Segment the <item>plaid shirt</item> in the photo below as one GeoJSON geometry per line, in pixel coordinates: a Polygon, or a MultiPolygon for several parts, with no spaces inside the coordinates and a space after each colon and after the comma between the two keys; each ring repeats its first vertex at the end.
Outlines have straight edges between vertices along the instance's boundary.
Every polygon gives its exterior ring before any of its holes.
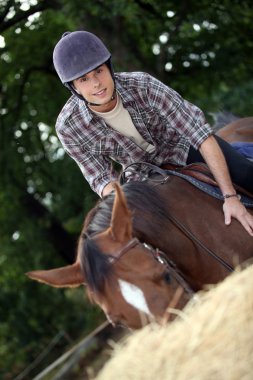
{"type": "Polygon", "coordinates": [[[84,176],[93,190],[101,196],[104,186],[118,178],[118,173],[112,168],[112,159],[124,167],[134,162],[143,161],[152,163],[159,166],[166,163],[185,165],[190,145],[197,149],[206,138],[213,133],[200,109],[185,100],[175,91],[148,74],[139,72],[132,73],[115,73],[116,89],[121,98],[124,106],[128,111],[135,126],[138,131],[146,141],[155,146],[155,150],[151,153],[146,152],[130,139],[108,126],[103,119],[96,115],[86,106],[85,102],[72,95],[66,103],[58,117],[56,124],[56,130],[59,138],[65,150],[78,164],[84,176]]]}

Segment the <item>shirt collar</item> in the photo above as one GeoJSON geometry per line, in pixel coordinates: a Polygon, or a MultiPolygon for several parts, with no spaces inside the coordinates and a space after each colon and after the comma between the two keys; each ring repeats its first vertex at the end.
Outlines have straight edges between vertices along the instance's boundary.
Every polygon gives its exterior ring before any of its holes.
{"type": "Polygon", "coordinates": [[[93,116],[93,115],[87,106],[85,101],[78,98],[78,106],[81,113],[85,121],[85,122],[89,123],[93,116]]]}

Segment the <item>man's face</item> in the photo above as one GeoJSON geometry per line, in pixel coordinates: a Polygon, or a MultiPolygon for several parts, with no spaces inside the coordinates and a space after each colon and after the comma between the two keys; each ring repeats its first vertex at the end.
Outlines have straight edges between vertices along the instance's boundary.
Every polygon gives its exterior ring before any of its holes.
{"type": "Polygon", "coordinates": [[[110,71],[107,65],[103,64],[94,70],[75,80],[73,82],[75,88],[78,93],[83,96],[88,103],[94,103],[100,106],[95,106],[89,105],[90,108],[95,110],[99,112],[104,112],[109,111],[115,106],[115,102],[111,101],[114,91],[114,82],[111,75],[110,71]]]}

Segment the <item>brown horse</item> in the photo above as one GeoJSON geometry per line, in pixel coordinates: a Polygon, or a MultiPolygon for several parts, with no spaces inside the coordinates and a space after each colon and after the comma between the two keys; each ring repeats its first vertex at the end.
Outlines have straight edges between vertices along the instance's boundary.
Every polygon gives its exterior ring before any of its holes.
{"type": "Polygon", "coordinates": [[[253,239],[235,219],[230,226],[225,226],[222,211],[222,202],[201,191],[180,177],[170,175],[163,184],[157,185],[156,174],[152,183],[140,182],[129,182],[122,187],[115,185],[115,193],[100,201],[87,217],[79,240],[77,260],[74,264],[66,267],[45,271],[36,271],[28,273],[31,278],[55,286],[71,287],[83,284],[87,285],[90,298],[102,308],[110,321],[115,324],[120,323],[132,328],[138,328],[150,320],[162,321],[167,312],[174,308],[181,309],[192,294],[191,290],[195,292],[203,288],[205,284],[217,283],[226,277],[235,267],[253,256],[253,239]],[[179,291],[182,287],[185,291],[181,296],[179,291]]]}
{"type": "Polygon", "coordinates": [[[238,119],[234,121],[233,121],[217,131],[216,134],[225,140],[230,143],[239,142],[253,142],[253,117],[248,117],[246,118],[238,119]]]}

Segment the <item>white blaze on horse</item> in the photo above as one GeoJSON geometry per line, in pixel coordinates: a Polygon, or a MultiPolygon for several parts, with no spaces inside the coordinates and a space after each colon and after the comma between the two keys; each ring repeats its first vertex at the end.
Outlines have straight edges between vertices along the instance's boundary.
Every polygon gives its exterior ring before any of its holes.
{"type": "Polygon", "coordinates": [[[158,322],[173,318],[172,309],[182,309],[195,292],[203,288],[204,284],[213,284],[222,280],[232,272],[234,267],[253,256],[253,239],[236,220],[229,226],[224,225],[222,210],[222,200],[215,198],[200,190],[181,176],[166,174],[162,177],[155,173],[150,183],[144,182],[130,182],[121,187],[116,183],[114,193],[102,200],[91,210],[86,219],[79,239],[77,259],[73,265],[55,269],[29,272],[27,276],[55,287],[66,287],[86,285],[90,299],[102,308],[110,322],[134,328],[142,327],[144,323],[154,320],[158,322]]]}

